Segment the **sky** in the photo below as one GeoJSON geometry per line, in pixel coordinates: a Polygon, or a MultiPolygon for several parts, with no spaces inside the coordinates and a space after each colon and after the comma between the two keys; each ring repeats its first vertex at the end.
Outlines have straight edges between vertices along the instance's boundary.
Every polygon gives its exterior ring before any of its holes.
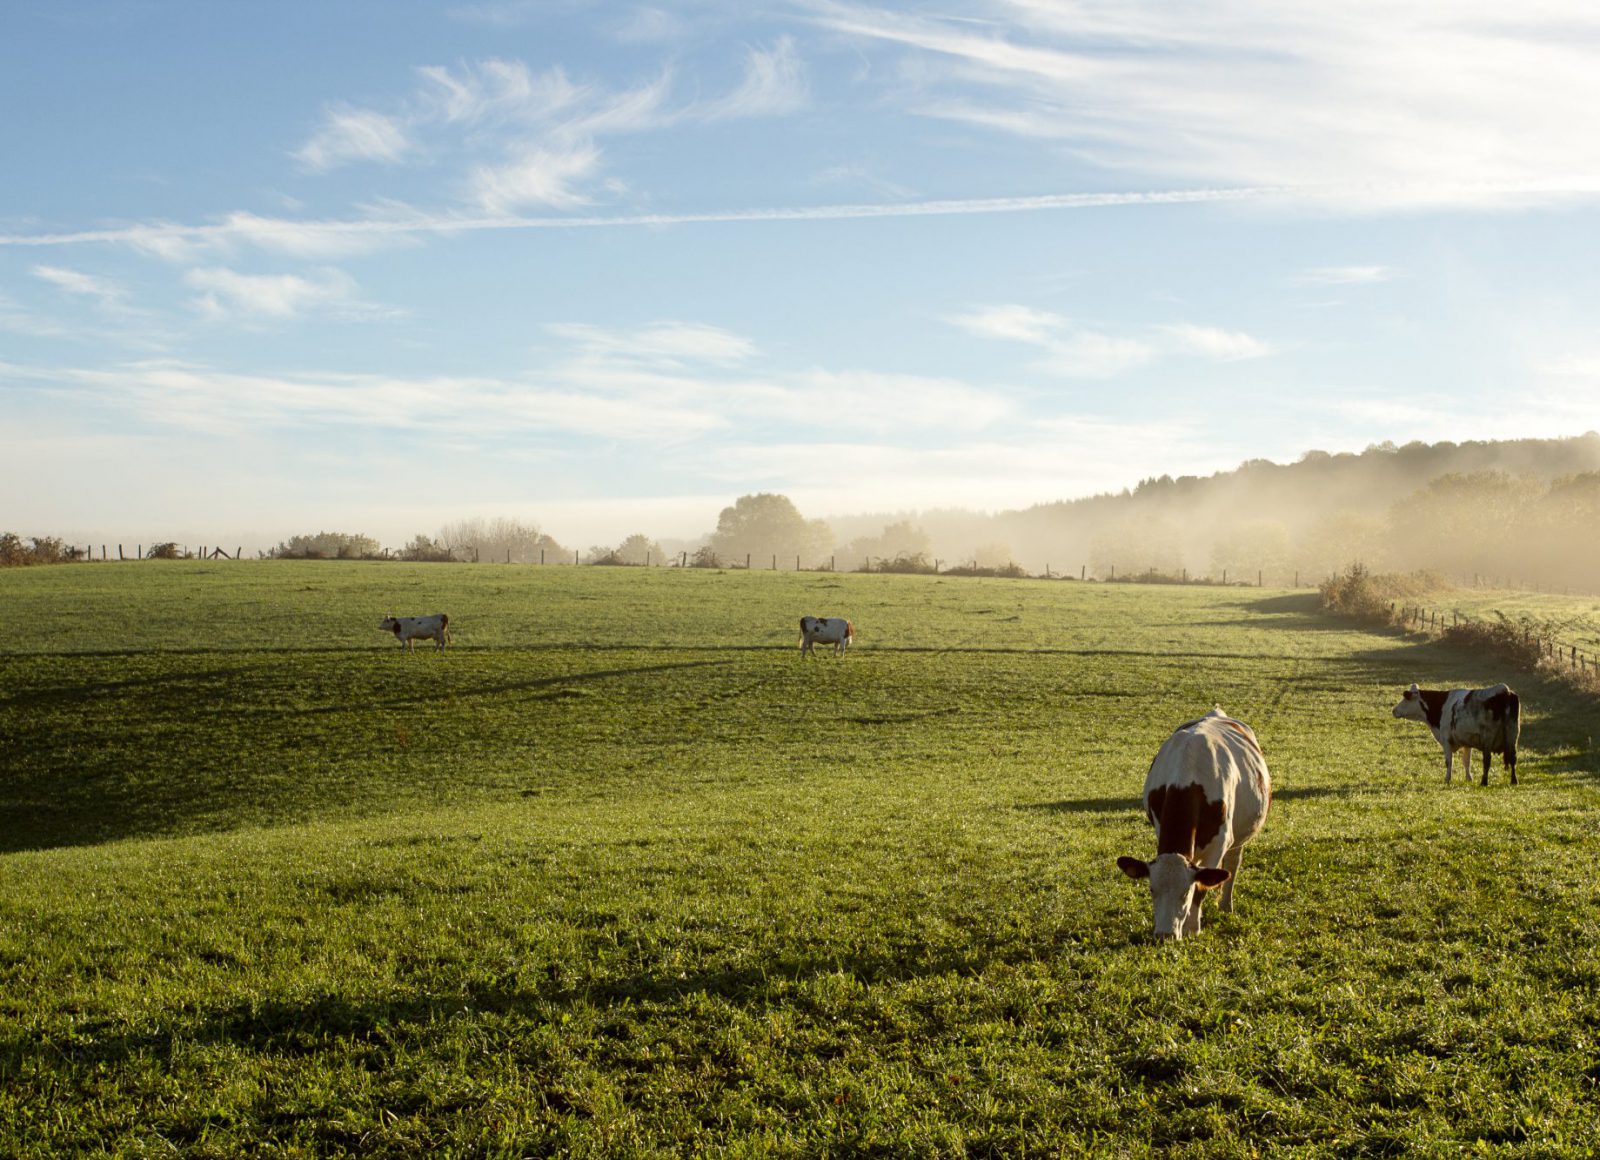
{"type": "Polygon", "coordinates": [[[336,3],[9,0],[0,42],[0,528],[24,535],[267,546],[302,531],[361,532],[394,547],[457,519],[515,517],[580,545],[705,533],[737,495],[777,490],[809,517],[955,506],[991,511],[1121,489],[1152,475],[1200,474],[1378,443],[1577,435],[1600,426],[1600,10],[1584,0],[1282,2],[713,0],[658,5],[554,0],[336,3]]]}

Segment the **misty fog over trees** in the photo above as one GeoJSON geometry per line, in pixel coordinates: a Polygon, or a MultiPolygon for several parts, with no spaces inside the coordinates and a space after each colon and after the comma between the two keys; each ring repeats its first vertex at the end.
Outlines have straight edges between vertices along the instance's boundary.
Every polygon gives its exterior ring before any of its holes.
{"type": "MultiPolygon", "coordinates": [[[[291,536],[266,554],[281,558],[362,558],[528,564],[694,565],[755,568],[1022,573],[1109,578],[1202,578],[1313,584],[1356,563],[1376,572],[1435,571],[1456,582],[1513,582],[1600,592],[1600,433],[1564,439],[1371,446],[1359,454],[1309,451],[1287,465],[1258,458],[1210,476],[1154,477],[1123,491],[993,513],[948,509],[808,517],[786,496],[766,492],[742,496],[720,511],[715,527],[697,540],[659,540],[643,528],[615,545],[592,545],[586,553],[564,546],[530,520],[465,518],[387,549],[362,533],[321,532],[291,536]]],[[[88,550],[45,535],[28,541],[6,532],[0,566],[88,560],[88,550]]]]}

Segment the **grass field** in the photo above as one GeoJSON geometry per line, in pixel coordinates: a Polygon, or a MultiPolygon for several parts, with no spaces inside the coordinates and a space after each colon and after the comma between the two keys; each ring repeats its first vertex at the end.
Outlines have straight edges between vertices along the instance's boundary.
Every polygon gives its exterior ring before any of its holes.
{"type": "Polygon", "coordinates": [[[1522,785],[1443,784],[1442,757],[1424,728],[1388,716],[1405,684],[1483,684],[1506,676],[1481,658],[1324,618],[1308,593],[897,576],[219,561],[38,568],[0,573],[7,628],[0,666],[0,1155],[396,1155],[1591,1155],[1600,1150],[1600,785],[1594,747],[1600,708],[1572,690],[1513,675],[1524,705],[1522,785]],[[1265,832],[1246,852],[1235,912],[1176,947],[1151,943],[1149,898],[1113,862],[1155,848],[1136,803],[1148,761],[1171,728],[1220,703],[1260,733],[1277,788],[1265,832]],[[387,613],[450,612],[456,647],[407,656],[375,627],[387,613]],[[800,614],[850,615],[860,635],[849,656],[797,659],[800,614]]]}

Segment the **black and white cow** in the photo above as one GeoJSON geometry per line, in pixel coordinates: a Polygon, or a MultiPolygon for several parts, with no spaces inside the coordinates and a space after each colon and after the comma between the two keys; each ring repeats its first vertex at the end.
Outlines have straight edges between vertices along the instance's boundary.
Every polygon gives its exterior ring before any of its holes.
{"type": "Polygon", "coordinates": [[[833,644],[836,654],[843,653],[854,641],[854,626],[847,618],[804,616],[800,620],[801,642],[801,657],[813,653],[814,644],[833,644]]]}
{"type": "Polygon", "coordinates": [[[1470,781],[1472,761],[1471,751],[1477,749],[1483,752],[1482,785],[1487,786],[1491,754],[1500,753],[1512,784],[1517,784],[1516,763],[1520,724],[1520,708],[1518,695],[1505,684],[1476,689],[1429,690],[1412,683],[1393,710],[1394,717],[1425,722],[1444,751],[1447,784],[1451,782],[1455,751],[1465,750],[1467,775],[1470,781]]]}
{"type": "Polygon", "coordinates": [[[426,616],[402,617],[386,616],[380,623],[380,630],[393,633],[397,642],[403,645],[409,652],[414,650],[414,642],[418,639],[433,639],[437,649],[444,649],[450,640],[448,631],[449,617],[444,612],[426,616]]]}

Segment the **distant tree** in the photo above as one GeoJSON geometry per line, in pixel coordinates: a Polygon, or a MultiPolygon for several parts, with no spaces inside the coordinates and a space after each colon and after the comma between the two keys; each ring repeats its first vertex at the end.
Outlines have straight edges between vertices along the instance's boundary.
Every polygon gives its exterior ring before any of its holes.
{"type": "Polygon", "coordinates": [[[403,560],[423,562],[443,562],[451,559],[450,551],[423,534],[418,534],[398,553],[403,560]]]}
{"type": "Polygon", "coordinates": [[[487,562],[539,563],[541,549],[546,553],[548,563],[567,552],[553,538],[540,531],[537,525],[501,517],[496,519],[468,518],[447,524],[439,530],[435,543],[443,550],[469,561],[476,559],[487,562]]]}
{"type": "Polygon", "coordinates": [[[664,552],[660,544],[641,534],[632,534],[616,547],[591,547],[586,561],[591,564],[625,565],[638,566],[664,563],[664,552]]]}
{"type": "Polygon", "coordinates": [[[183,558],[184,554],[179,545],[169,541],[152,544],[146,555],[146,559],[176,559],[183,558]]]}
{"type": "Polygon", "coordinates": [[[359,559],[378,555],[381,551],[379,543],[371,537],[361,534],[329,532],[296,535],[281,543],[271,552],[275,558],[359,559]]]}
{"type": "Polygon", "coordinates": [[[771,492],[741,496],[733,506],[723,509],[709,545],[716,556],[742,565],[747,556],[757,563],[775,556],[781,559],[798,555],[807,565],[814,565],[829,554],[833,545],[832,531],[823,520],[806,520],[788,497],[771,492]]]}
{"type": "Polygon", "coordinates": [[[1129,512],[1122,518],[1114,521],[1091,540],[1089,547],[1089,564],[1097,575],[1108,578],[1114,570],[1117,576],[1142,575],[1180,576],[1184,568],[1182,547],[1183,539],[1176,523],[1159,517],[1129,512]]]}
{"type": "Polygon", "coordinates": [[[31,562],[27,549],[19,536],[13,532],[0,533],[0,566],[20,566],[31,562]]]}
{"type": "Polygon", "coordinates": [[[879,535],[862,536],[851,540],[842,551],[843,558],[853,567],[868,561],[874,561],[873,568],[883,567],[877,561],[907,560],[932,555],[931,539],[925,530],[907,520],[886,524],[879,535]]]}
{"type": "Polygon", "coordinates": [[[1292,566],[1307,581],[1317,581],[1346,572],[1356,563],[1377,572],[1387,570],[1386,526],[1382,517],[1353,510],[1342,510],[1319,517],[1300,534],[1292,552],[1292,566]]]}
{"type": "Polygon", "coordinates": [[[1257,520],[1223,526],[1224,530],[1213,546],[1211,561],[1213,578],[1221,579],[1225,573],[1229,579],[1254,580],[1258,572],[1279,579],[1287,569],[1290,552],[1289,530],[1279,521],[1257,520]]]}
{"type": "Polygon", "coordinates": [[[617,547],[616,552],[623,563],[631,565],[643,565],[647,563],[660,564],[664,559],[664,551],[660,544],[640,532],[629,536],[617,547]]]}

